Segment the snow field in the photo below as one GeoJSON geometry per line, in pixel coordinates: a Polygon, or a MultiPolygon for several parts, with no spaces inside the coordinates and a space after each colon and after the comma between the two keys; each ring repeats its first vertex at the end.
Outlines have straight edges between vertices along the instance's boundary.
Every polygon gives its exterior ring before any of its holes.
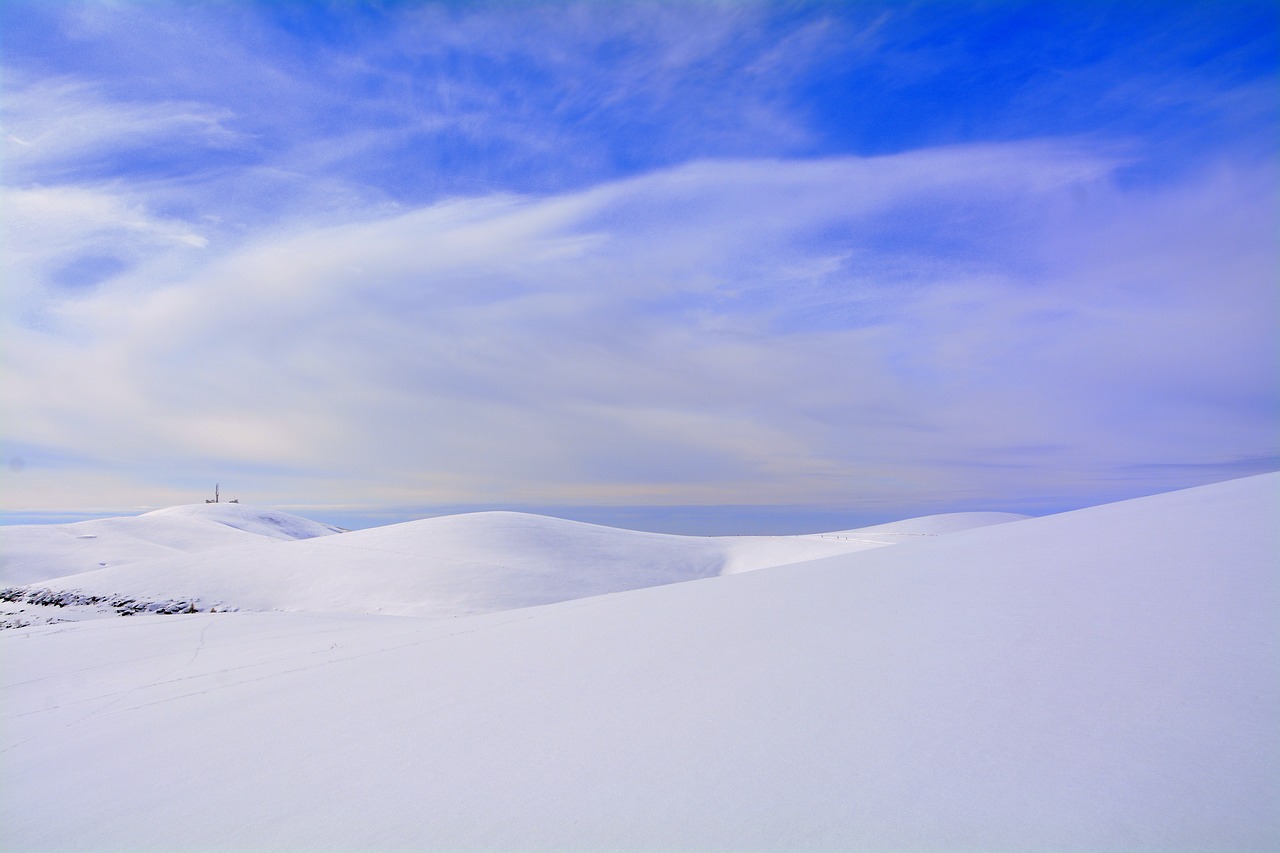
{"type": "Polygon", "coordinates": [[[5,723],[0,729],[0,847],[17,850],[564,850],[1270,850],[1280,846],[1280,627],[1276,614],[1280,476],[1270,475],[1065,514],[970,530],[778,568],[475,616],[433,620],[303,612],[142,616],[0,632],[5,723]]]}

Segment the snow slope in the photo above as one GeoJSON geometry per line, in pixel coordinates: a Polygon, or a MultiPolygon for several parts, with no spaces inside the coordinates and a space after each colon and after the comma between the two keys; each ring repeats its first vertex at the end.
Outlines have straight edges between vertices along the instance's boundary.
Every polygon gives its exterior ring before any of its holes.
{"type": "Polygon", "coordinates": [[[7,850],[1141,850],[1280,850],[1280,678],[1279,475],[1269,475],[1071,513],[931,537],[785,567],[453,620],[277,613],[144,616],[0,632],[4,703],[0,708],[0,847],[7,850]]]}
{"type": "Polygon", "coordinates": [[[891,544],[902,537],[943,535],[970,529],[1024,519],[1029,516],[1005,512],[960,512],[931,515],[850,530],[832,532],[819,535],[825,538],[839,537],[860,538],[891,544]]]}
{"type": "MultiPolygon", "coordinates": [[[[901,539],[888,534],[761,537],[700,537],[645,533],[516,512],[482,512],[427,519],[281,545],[275,542],[131,564],[42,582],[39,587],[98,596],[125,596],[148,601],[201,601],[200,608],[378,613],[423,616],[452,616],[517,608],[720,575],[885,546],[901,539]]],[[[970,526],[1011,521],[1022,517],[1008,514],[964,513],[970,526]]],[[[966,522],[953,516],[941,516],[935,527],[941,531],[966,522]]],[[[909,523],[920,531],[935,529],[927,517],[909,523]]]]}
{"type": "Polygon", "coordinates": [[[134,517],[119,517],[56,525],[20,525],[0,527],[0,585],[28,584],[102,568],[259,542],[263,539],[294,540],[331,535],[341,529],[279,511],[239,504],[221,503],[182,506],[159,510],[134,517]]]}

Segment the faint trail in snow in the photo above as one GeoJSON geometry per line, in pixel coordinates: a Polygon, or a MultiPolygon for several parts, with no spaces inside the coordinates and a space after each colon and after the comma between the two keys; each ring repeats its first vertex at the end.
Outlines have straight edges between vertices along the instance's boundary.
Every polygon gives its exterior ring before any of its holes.
{"type": "Polygon", "coordinates": [[[0,749],[0,754],[3,754],[11,750],[22,746],[27,743],[41,736],[38,734],[27,737],[18,742],[0,749]]]}
{"type": "Polygon", "coordinates": [[[209,620],[201,630],[197,640],[197,646],[189,660],[184,664],[166,675],[167,676],[183,670],[191,666],[199,656],[205,645],[205,635],[209,628],[213,625],[213,621],[209,620]]]}
{"type": "Polygon", "coordinates": [[[210,620],[202,627],[198,636],[196,649],[189,660],[167,672],[158,679],[146,684],[136,686],[122,692],[106,704],[94,710],[83,717],[65,724],[65,728],[88,720],[101,715],[124,700],[137,691],[158,683],[168,683],[172,676],[191,666],[199,656],[205,645],[205,634],[214,622],[210,620]]]}
{"type": "MultiPolygon", "coordinates": [[[[212,671],[162,680],[155,679],[141,685],[84,698],[62,704],[6,716],[5,720],[17,719],[49,711],[58,710],[105,699],[113,699],[112,705],[117,704],[130,694],[147,688],[179,683],[234,672],[258,668],[280,662],[283,658],[273,658],[212,671]]],[[[278,671],[264,676],[231,683],[221,686],[232,687],[242,683],[251,683],[280,674],[314,668],[314,665],[278,671]]],[[[298,653],[302,656],[311,656],[329,652],[329,647],[298,653]]],[[[420,627],[404,633],[393,635],[388,639],[394,639],[412,634],[418,634],[427,628],[420,627]]],[[[365,645],[371,642],[379,642],[386,638],[376,638],[371,640],[348,643],[347,647],[365,645]]],[[[67,725],[72,725],[98,715],[103,709],[99,709],[67,725]]],[[[377,650],[356,655],[351,657],[362,657],[377,653],[377,650]]],[[[389,646],[387,650],[414,644],[405,644],[398,646],[389,646]]],[[[196,691],[185,695],[197,695],[206,691],[196,691]]],[[[145,707],[153,702],[133,707],[145,707]]],[[[112,713],[119,713],[130,709],[123,709],[112,713]]],[[[178,668],[170,671],[171,674],[182,668],[178,668]]],[[[322,663],[338,662],[338,660],[322,662],[322,663]]],[[[322,633],[332,633],[330,630],[322,633]]]]}
{"type": "MultiPolygon", "coordinates": [[[[108,710],[139,690],[207,678],[269,665],[272,661],[262,661],[199,674],[153,681],[148,684],[80,700],[64,705],[16,714],[5,719],[15,719],[88,702],[115,697],[109,704],[63,725],[69,727],[97,717],[117,714],[237,687],[287,675],[403,649],[447,640],[454,637],[493,629],[534,618],[534,613],[464,630],[439,634],[409,642],[386,645],[370,650],[267,673],[256,677],[242,679],[151,701],[112,711],[108,710]]],[[[418,635],[440,625],[439,621],[386,639],[418,635]]],[[[303,658],[332,653],[333,648],[322,648],[302,653],[303,658]]],[[[357,646],[375,642],[380,642],[382,638],[351,644],[357,646]]]]}
{"type": "MultiPolygon", "coordinates": [[[[189,660],[160,678],[122,690],[87,697],[63,704],[6,716],[6,721],[108,699],[107,704],[62,725],[67,728],[99,717],[118,714],[288,675],[404,649],[448,640],[455,637],[491,630],[535,618],[537,612],[528,612],[499,622],[490,622],[467,629],[436,633],[443,622],[431,619],[429,624],[387,637],[378,637],[346,643],[341,648],[345,650],[378,643],[377,648],[274,671],[257,676],[219,684],[123,708],[115,708],[132,695],[143,690],[255,669],[281,662],[281,658],[257,661],[232,667],[178,677],[171,677],[194,663],[204,648],[204,635],[212,621],[200,633],[198,646],[189,660]],[[406,642],[394,643],[398,639],[421,635],[425,631],[430,631],[432,636],[406,642]]],[[[594,596],[569,602],[557,602],[554,606],[574,609],[598,605],[605,596],[594,596]]],[[[292,655],[300,660],[321,655],[332,655],[334,648],[329,646],[292,655]]],[[[27,742],[28,739],[0,750],[0,754],[27,742]]],[[[521,608],[510,612],[535,611],[541,608],[521,608]]],[[[328,631],[316,632],[316,636],[343,630],[336,628],[328,631]]],[[[308,636],[311,632],[298,632],[302,636],[308,636]]],[[[135,660],[165,656],[161,654],[135,660]]],[[[34,679],[23,684],[45,679],[34,679]]]]}
{"type": "MultiPolygon", "coordinates": [[[[101,664],[68,670],[21,681],[5,683],[0,686],[6,689],[13,688],[92,671],[106,667],[117,667],[123,664],[130,664],[169,656],[172,652],[165,651],[154,654],[109,661],[101,664]]],[[[320,630],[287,632],[267,635],[268,639],[276,639],[300,636],[321,636],[325,634],[344,632],[348,630],[344,625],[320,630]]],[[[140,628],[149,629],[157,626],[140,618],[139,621],[125,626],[113,623],[112,630],[119,631],[140,628]]],[[[66,633],[71,628],[60,628],[41,635],[45,636],[66,633]]],[[[28,640],[32,635],[24,634],[5,639],[20,640],[28,640]]],[[[164,619],[172,619],[167,615],[164,619]]]]}

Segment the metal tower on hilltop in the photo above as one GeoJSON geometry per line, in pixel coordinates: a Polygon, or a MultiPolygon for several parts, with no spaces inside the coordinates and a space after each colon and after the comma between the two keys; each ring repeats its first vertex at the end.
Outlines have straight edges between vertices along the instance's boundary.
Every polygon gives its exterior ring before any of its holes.
{"type": "MultiPolygon", "coordinates": [[[[205,499],[206,504],[220,503],[220,484],[215,483],[215,497],[212,499],[205,499]]],[[[238,503],[238,499],[230,499],[228,503],[238,503]]]]}

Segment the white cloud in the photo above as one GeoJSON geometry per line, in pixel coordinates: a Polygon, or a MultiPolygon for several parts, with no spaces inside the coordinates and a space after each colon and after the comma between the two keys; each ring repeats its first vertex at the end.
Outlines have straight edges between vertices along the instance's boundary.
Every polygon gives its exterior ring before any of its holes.
{"type": "MultiPolygon", "coordinates": [[[[1028,144],[931,150],[875,160],[700,162],[559,197],[457,200],[395,215],[266,234],[165,280],[142,267],[59,307],[57,332],[21,330],[7,342],[5,406],[10,441],[60,446],[137,469],[214,471],[233,465],[264,482],[304,481],[312,502],[546,501],[835,503],[922,494],[954,497],[1010,494],[1047,481],[1103,479],[1125,464],[1199,461],[1261,452],[1271,415],[1254,411],[1275,383],[1274,368],[1250,363],[1274,341],[1274,232],[1246,224],[1275,197],[1271,174],[1211,178],[1157,195],[1118,189],[1107,177],[1115,161],[1075,146],[1028,144]],[[1215,403],[1184,389],[1228,388],[1239,404],[1215,403]]],[[[159,224],[148,239],[182,241],[159,224]]]]}

